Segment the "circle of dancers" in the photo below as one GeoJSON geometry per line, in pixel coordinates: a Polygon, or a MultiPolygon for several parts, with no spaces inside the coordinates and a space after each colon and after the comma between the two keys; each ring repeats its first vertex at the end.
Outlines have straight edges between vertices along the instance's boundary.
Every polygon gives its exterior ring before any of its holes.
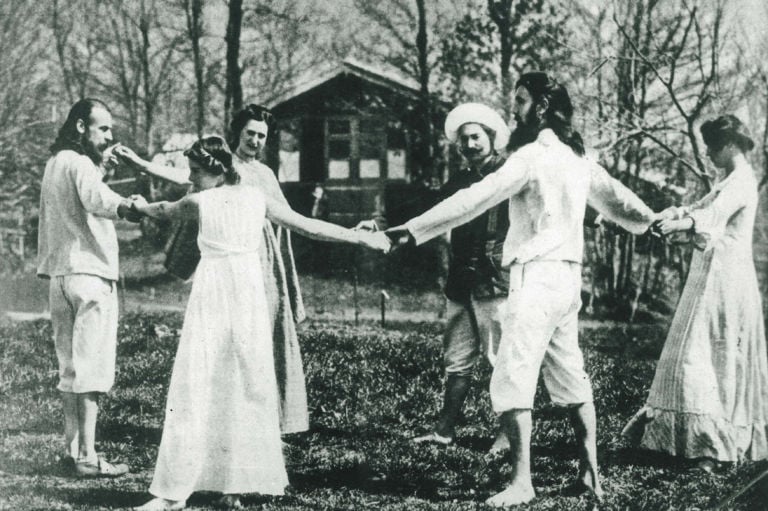
{"type": "Polygon", "coordinates": [[[536,72],[521,75],[514,90],[514,132],[492,108],[475,102],[459,105],[447,115],[443,132],[464,157],[465,167],[442,186],[440,203],[404,224],[387,228],[385,218],[367,219],[351,230],[292,211],[273,172],[258,160],[275,124],[268,109],[251,104],[233,117],[229,140],[216,136],[201,137],[185,153],[190,169],[167,168],[144,160],[127,147],[113,143],[110,107],[96,99],[82,99],[73,105],[52,146],[41,186],[38,275],[50,280],[50,302],[64,420],[64,465],[74,477],[118,477],[130,472],[127,465],[106,460],[94,448],[99,399],[114,383],[117,331],[118,246],[113,220],[148,217],[191,223],[199,253],[169,387],[161,442],[149,491],[154,497],[137,510],[183,509],[194,491],[219,492],[223,506],[239,507],[241,494],[282,495],[288,483],[280,435],[308,430],[306,387],[295,325],[305,317],[290,241],[290,231],[318,240],[352,244],[387,253],[407,243],[419,245],[450,231],[451,262],[445,289],[448,310],[443,347],[446,390],[437,422],[413,442],[451,445],[477,360],[486,357],[493,365],[489,394],[499,427],[492,450],[508,456],[513,468],[507,485],[485,502],[494,507],[526,504],[537,496],[531,480],[530,450],[534,396],[540,373],[553,403],[567,409],[580,456],[571,490],[601,501],[603,494],[597,461],[596,418],[592,389],[578,342],[578,314],[581,304],[584,215],[587,205],[631,233],[666,236],[685,231],[694,245],[691,267],[646,400],[621,432],[641,447],[696,461],[702,470],[713,471],[724,464],[768,458],[768,365],[761,300],[752,255],[752,237],[759,189],[746,155],[755,145],[741,120],[729,114],[706,121],[700,129],[710,159],[726,176],[692,205],[655,212],[586,153],[582,137],[573,127],[574,108],[566,88],[549,74],[536,72]],[[191,185],[192,191],[178,201],[149,203],[141,196],[121,197],[103,182],[105,168],[118,163],[172,182],[191,185]]]}

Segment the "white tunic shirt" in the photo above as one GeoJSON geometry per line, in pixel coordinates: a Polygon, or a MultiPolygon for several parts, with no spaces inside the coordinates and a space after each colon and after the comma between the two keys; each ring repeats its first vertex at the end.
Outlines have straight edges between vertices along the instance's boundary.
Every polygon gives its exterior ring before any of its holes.
{"type": "Polygon", "coordinates": [[[71,150],[63,150],[48,160],[42,182],[38,234],[38,275],[45,278],[74,274],[91,274],[110,280],[118,280],[118,244],[115,230],[112,220],[118,219],[117,208],[124,199],[104,184],[102,172],[88,157],[71,150]]]}
{"type": "Polygon", "coordinates": [[[418,245],[470,220],[503,200],[509,200],[510,227],[505,241],[502,260],[504,266],[536,260],[559,260],[581,263],[583,248],[583,220],[587,202],[608,219],[637,234],[644,233],[654,219],[654,214],[638,197],[593,160],[578,155],[569,147],[561,142],[551,129],[541,130],[537,140],[519,149],[496,171],[468,188],[461,190],[422,215],[405,224],[418,245]]]}

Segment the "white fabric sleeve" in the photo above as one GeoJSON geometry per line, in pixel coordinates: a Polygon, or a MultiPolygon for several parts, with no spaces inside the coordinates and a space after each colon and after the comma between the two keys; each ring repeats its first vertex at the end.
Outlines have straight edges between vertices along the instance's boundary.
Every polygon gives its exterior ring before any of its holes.
{"type": "Polygon", "coordinates": [[[94,215],[114,220],[120,219],[117,210],[125,199],[107,186],[102,180],[102,175],[98,168],[86,157],[82,157],[70,166],[73,175],[73,179],[81,202],[86,211],[94,215]]]}
{"type": "Polygon", "coordinates": [[[694,244],[699,248],[705,250],[718,240],[724,236],[729,219],[740,210],[745,207],[750,196],[740,185],[739,181],[733,181],[727,185],[715,195],[699,201],[690,207],[686,215],[693,219],[694,244]]]}
{"type": "Polygon", "coordinates": [[[449,231],[456,227],[464,224],[481,214],[485,211],[518,193],[529,181],[529,165],[526,160],[513,154],[500,168],[469,187],[458,191],[423,214],[407,222],[405,226],[418,245],[449,231]]]}
{"type": "Polygon", "coordinates": [[[644,233],[655,219],[655,214],[638,196],[618,180],[610,176],[606,170],[594,161],[590,161],[591,178],[588,199],[588,204],[609,220],[619,225],[628,231],[638,235],[644,233]]]}

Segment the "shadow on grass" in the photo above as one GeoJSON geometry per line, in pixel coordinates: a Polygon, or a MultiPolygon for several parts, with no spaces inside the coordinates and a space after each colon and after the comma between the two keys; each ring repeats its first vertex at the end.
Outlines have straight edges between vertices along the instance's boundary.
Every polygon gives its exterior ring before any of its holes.
{"type": "Polygon", "coordinates": [[[116,509],[123,509],[138,506],[146,502],[149,498],[148,493],[141,491],[135,491],[107,488],[98,488],[90,487],[79,489],[56,489],[52,491],[60,501],[66,502],[72,505],[78,505],[90,507],[102,507],[116,509]]]}
{"type": "Polygon", "coordinates": [[[115,421],[106,421],[99,425],[98,437],[100,441],[124,442],[129,438],[136,446],[155,445],[159,445],[162,435],[162,427],[153,427],[130,423],[115,421]]]}
{"type": "Polygon", "coordinates": [[[627,447],[606,451],[601,457],[603,464],[617,466],[631,466],[669,470],[676,472],[687,470],[695,466],[695,461],[673,456],[668,454],[634,447],[627,447]]]}
{"type": "Polygon", "coordinates": [[[425,476],[417,479],[403,477],[398,474],[390,473],[385,474],[373,472],[368,466],[364,465],[346,467],[342,469],[316,470],[305,472],[293,472],[290,477],[291,485],[296,492],[305,492],[315,489],[352,489],[362,491],[370,495],[375,494],[397,496],[409,496],[427,500],[436,501],[445,500],[445,497],[440,495],[438,489],[444,484],[439,480],[425,476]]]}
{"type": "Polygon", "coordinates": [[[41,463],[39,459],[30,457],[23,459],[0,459],[0,472],[7,474],[18,476],[40,476],[67,477],[71,477],[70,469],[61,461],[57,461],[45,463],[41,463]]]}
{"type": "Polygon", "coordinates": [[[133,290],[149,287],[157,287],[170,284],[178,284],[182,282],[181,280],[167,273],[159,273],[157,274],[142,276],[126,276],[124,279],[124,284],[126,289],[133,290]]]}

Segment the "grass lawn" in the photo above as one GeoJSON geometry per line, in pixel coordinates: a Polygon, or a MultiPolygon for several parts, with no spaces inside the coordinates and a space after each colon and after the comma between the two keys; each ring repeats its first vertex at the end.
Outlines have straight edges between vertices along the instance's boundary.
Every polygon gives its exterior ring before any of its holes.
{"type": "MultiPolygon", "coordinates": [[[[483,500],[503,487],[511,467],[503,457],[486,455],[495,432],[495,418],[489,407],[487,393],[489,367],[480,367],[454,447],[414,446],[407,439],[428,429],[437,414],[442,388],[440,323],[394,323],[385,331],[370,321],[354,328],[347,323],[316,320],[302,326],[301,340],[308,382],[312,426],[309,432],[284,438],[291,488],[286,496],[278,498],[247,497],[244,502],[248,509],[380,509],[461,510],[484,509],[483,500]]],[[[119,480],[76,480],[64,476],[56,461],[62,449],[61,418],[55,386],[57,378],[49,322],[0,323],[0,509],[118,509],[145,502],[161,432],[165,397],[182,317],[179,312],[155,313],[143,312],[124,315],[120,323],[117,384],[103,401],[98,436],[100,449],[110,459],[120,459],[132,465],[133,473],[119,480]]],[[[627,331],[621,327],[590,324],[581,333],[587,367],[593,381],[599,418],[599,456],[607,495],[604,509],[710,509],[766,467],[766,463],[746,464],[719,475],[702,475],[671,459],[634,450],[616,435],[630,416],[643,403],[663,337],[663,328],[644,325],[627,331]]],[[[533,476],[538,498],[524,509],[593,509],[586,497],[568,497],[561,493],[577,470],[576,452],[564,412],[548,405],[544,390],[540,388],[534,413],[533,476]]],[[[766,496],[758,487],[729,505],[728,509],[758,509],[766,496]]],[[[196,493],[188,502],[192,508],[210,509],[215,495],[196,493]]]]}

